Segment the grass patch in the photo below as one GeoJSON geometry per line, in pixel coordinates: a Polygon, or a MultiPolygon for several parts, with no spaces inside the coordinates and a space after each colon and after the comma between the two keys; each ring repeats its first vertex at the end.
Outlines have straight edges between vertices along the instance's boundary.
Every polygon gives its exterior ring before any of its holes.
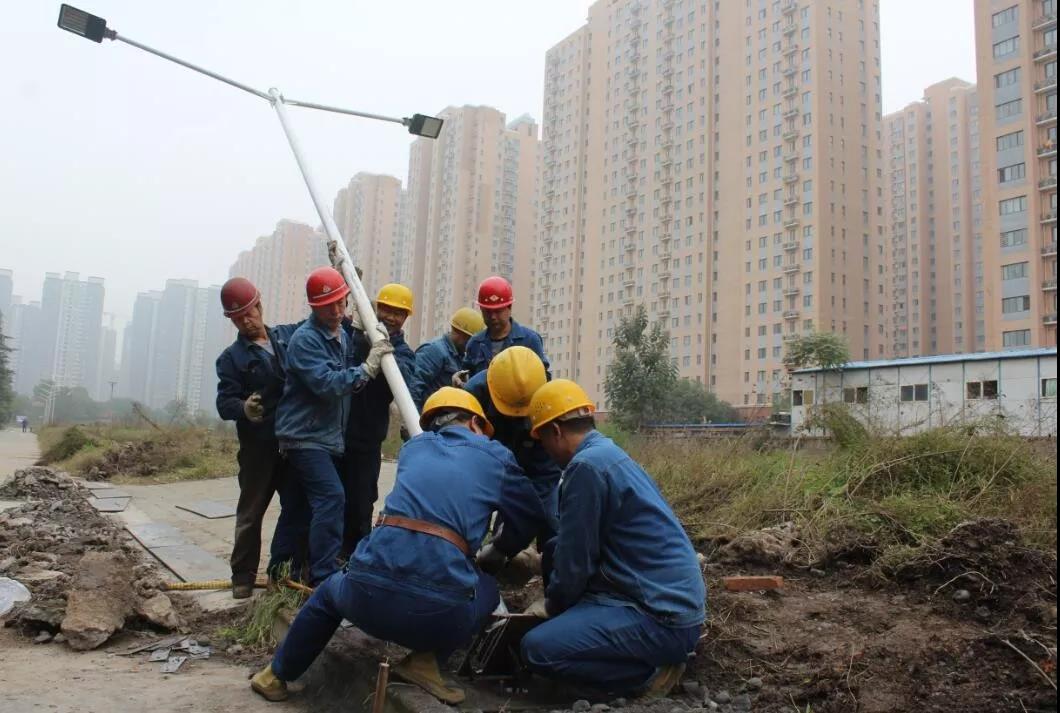
{"type": "Polygon", "coordinates": [[[43,427],[38,435],[43,454],[40,463],[60,468],[76,475],[119,482],[150,482],[159,483],[232,476],[237,471],[236,456],[238,445],[234,432],[224,427],[175,426],[159,430],[146,426],[140,427],[111,424],[91,424],[67,428],[56,426],[43,427]]]}
{"type": "MultiPolygon", "coordinates": [[[[274,624],[282,610],[296,610],[303,602],[303,594],[298,590],[281,586],[274,590],[268,590],[254,600],[241,619],[232,625],[223,627],[216,632],[220,638],[254,648],[271,648],[279,644],[274,635],[274,624]]],[[[289,572],[289,565],[282,565],[278,579],[285,579],[289,572]]]]}

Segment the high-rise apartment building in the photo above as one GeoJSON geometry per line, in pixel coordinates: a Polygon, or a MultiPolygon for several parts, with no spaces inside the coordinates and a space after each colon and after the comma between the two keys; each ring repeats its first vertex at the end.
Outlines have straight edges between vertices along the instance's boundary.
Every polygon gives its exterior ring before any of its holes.
{"type": "Polygon", "coordinates": [[[13,302],[13,271],[9,269],[0,269],[0,319],[5,324],[3,334],[8,335],[12,334],[6,325],[11,318],[11,309],[13,302]]]}
{"type": "Polygon", "coordinates": [[[884,117],[888,239],[891,265],[889,282],[891,343],[887,355],[897,358],[926,355],[983,351],[986,347],[982,244],[982,192],[980,179],[978,101],[975,85],[958,79],[949,79],[926,88],[923,99],[884,117]]]}
{"type": "Polygon", "coordinates": [[[104,283],[102,278],[90,277],[82,281],[77,273],[68,272],[63,275],[56,273],[46,273],[42,293],[39,334],[27,340],[43,339],[43,360],[40,364],[41,378],[50,380],[60,387],[84,387],[92,397],[97,394],[99,361],[101,347],[104,283]]]}
{"type": "MultiPolygon", "coordinates": [[[[402,282],[412,287],[414,292],[423,292],[422,288],[425,284],[425,262],[426,245],[429,223],[429,209],[431,194],[431,170],[433,158],[433,139],[417,138],[410,146],[406,198],[406,228],[403,235],[403,253],[407,256],[402,269],[402,282]]],[[[419,344],[431,339],[434,335],[423,335],[422,310],[416,310],[405,327],[410,344],[419,344]]],[[[422,302],[426,295],[417,295],[416,299],[422,302]]]]}
{"type": "Polygon", "coordinates": [[[407,256],[400,251],[403,244],[401,228],[407,223],[401,214],[405,206],[401,181],[395,177],[361,172],[355,175],[347,187],[340,190],[334,202],[334,218],[354,262],[363,272],[362,282],[371,299],[384,284],[396,281],[403,272],[403,265],[407,256]]]}
{"type": "Polygon", "coordinates": [[[749,414],[782,392],[784,338],[815,329],[845,334],[855,358],[882,355],[886,342],[882,146],[878,3],[779,0],[680,2],[673,0],[599,1],[589,8],[588,24],[548,51],[546,62],[540,257],[535,276],[535,308],[556,373],[579,380],[600,403],[617,322],[640,305],[671,334],[671,359],[683,377],[698,380],[749,414]]]}
{"type": "Polygon", "coordinates": [[[1057,179],[1057,0],[975,0],[976,43],[983,186],[983,248],[986,344],[987,350],[1056,345],[1057,179]]]}
{"type": "Polygon", "coordinates": [[[126,330],[123,351],[122,395],[159,409],[176,400],[182,400],[191,411],[214,415],[217,381],[215,363],[220,353],[232,340],[233,331],[221,312],[219,286],[200,288],[194,280],[167,280],[164,290],[139,294],[134,305],[132,320],[126,330]]]}
{"type": "Polygon", "coordinates": [[[527,321],[531,313],[531,271],[537,227],[538,136],[536,122],[524,115],[506,125],[504,113],[489,107],[448,107],[440,113],[446,125],[437,141],[412,143],[409,177],[409,228],[415,248],[412,275],[423,278],[413,282],[418,308],[409,330],[415,341],[431,339],[449,329],[450,316],[457,307],[473,305],[479,281],[495,273],[511,280],[516,293],[515,320],[527,321]],[[422,253],[422,268],[417,261],[422,253]]]}
{"type": "Polygon", "coordinates": [[[251,280],[262,294],[266,321],[270,324],[293,323],[305,318],[308,312],[305,294],[305,278],[312,269],[329,264],[325,236],[307,224],[281,219],[271,235],[259,237],[252,249],[242,252],[229,270],[230,277],[241,276],[251,280]]]}

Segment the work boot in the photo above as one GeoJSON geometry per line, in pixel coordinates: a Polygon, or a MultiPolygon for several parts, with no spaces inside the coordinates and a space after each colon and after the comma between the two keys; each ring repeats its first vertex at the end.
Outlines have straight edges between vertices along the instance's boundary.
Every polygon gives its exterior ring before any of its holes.
{"type": "Polygon", "coordinates": [[[232,584],[232,595],[234,599],[243,599],[250,598],[253,593],[253,584],[232,584]]]}
{"type": "Polygon", "coordinates": [[[251,686],[252,690],[271,702],[279,702],[288,699],[288,691],[286,683],[277,678],[273,672],[270,664],[251,678],[251,686]]]}
{"type": "Polygon", "coordinates": [[[443,702],[452,705],[458,704],[464,701],[465,695],[462,689],[448,687],[441,675],[435,654],[431,652],[412,652],[392,668],[393,674],[404,681],[417,685],[443,702]]]}
{"type": "Polygon", "coordinates": [[[676,664],[659,668],[648,684],[647,687],[640,697],[643,699],[652,700],[666,697],[670,692],[678,683],[685,669],[685,664],[676,664]]]}

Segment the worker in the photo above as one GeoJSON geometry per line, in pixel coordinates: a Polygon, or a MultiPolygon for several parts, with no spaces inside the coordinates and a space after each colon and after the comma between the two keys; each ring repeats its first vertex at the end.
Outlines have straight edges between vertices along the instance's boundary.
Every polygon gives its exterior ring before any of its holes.
{"type": "Polygon", "coordinates": [[[681,525],[648,474],[610,439],[595,430],[593,403],[576,383],[560,378],[545,385],[534,394],[529,410],[533,436],[564,470],[559,499],[560,520],[557,537],[552,544],[552,570],[543,600],[534,603],[528,611],[548,620],[530,631],[521,642],[522,658],[532,672],[576,684],[593,686],[615,695],[665,696],[680,678],[686,660],[698,641],[705,615],[706,592],[697,557],[681,525]]]}
{"type": "Polygon", "coordinates": [[[290,571],[298,578],[304,558],[304,544],[307,515],[303,496],[290,474],[279,449],[275,431],[275,411],[284,387],[286,345],[298,325],[266,326],[260,292],[249,279],[234,276],[221,287],[220,297],[224,313],[238,331],[235,341],[216,359],[217,383],[216,408],[221,419],[235,421],[239,447],[237,454],[239,494],[236,510],[235,531],[230,561],[233,598],[240,599],[251,597],[260,560],[262,521],[275,493],[280,495],[281,511],[272,540],[268,573],[273,579],[284,562],[290,563],[290,571]]]}
{"type": "Polygon", "coordinates": [[[342,327],[349,289],[340,273],[331,267],[320,267],[310,272],[306,284],[307,299],[312,314],[291,336],[287,349],[287,378],[276,414],[276,432],[280,448],[293,468],[308,500],[311,513],[309,532],[310,584],[317,585],[337,570],[343,535],[345,497],[339,470],[345,447],[345,431],[349,415],[351,394],[361,391],[380,374],[382,357],[394,351],[388,337],[376,338],[361,364],[351,365],[349,338],[342,327]]]}
{"type": "Polygon", "coordinates": [[[454,375],[453,386],[463,386],[469,378],[485,370],[496,355],[512,346],[523,346],[532,350],[543,362],[547,374],[549,370],[549,363],[544,353],[542,339],[536,331],[519,324],[512,318],[511,309],[514,300],[512,286],[507,280],[498,276],[492,276],[485,279],[478,288],[477,303],[486,327],[474,335],[468,342],[463,360],[463,370],[454,375]]]}
{"type": "Polygon", "coordinates": [[[415,352],[416,361],[415,370],[410,389],[417,409],[421,409],[427,398],[440,388],[452,384],[453,375],[462,369],[461,363],[466,351],[467,343],[473,335],[485,329],[485,323],[480,313],[468,307],[462,307],[451,316],[449,333],[421,345],[415,352]]]}
{"type": "Polygon", "coordinates": [[[410,439],[399,453],[396,483],[373,530],[361,541],[347,567],[321,584],[302,608],[269,665],[252,678],[251,688],[271,702],[287,698],[287,683],[301,676],[323,649],[344,617],[369,635],[407,647],[412,652],[390,670],[394,676],[421,687],[446,703],[456,704],[464,700],[464,692],[445,683],[439,668],[453,651],[466,645],[499,605],[497,581],[477,570],[470,556],[484,538],[493,511],[501,513],[507,526],[495,545],[514,555],[530,540],[535,522],[541,517],[540,505],[509,450],[488,438],[493,428],[474,397],[458,389],[444,386],[427,400],[420,421],[425,432],[410,439]]]}
{"type": "MultiPolygon", "coordinates": [[[[342,480],[345,493],[344,527],[340,559],[346,560],[354,550],[358,541],[371,530],[373,509],[378,496],[382,444],[388,435],[392,394],[385,377],[373,380],[352,396],[350,414],[345,433],[345,452],[342,463],[342,480]]],[[[375,304],[378,323],[384,327],[400,370],[407,385],[415,367],[416,357],[404,338],[403,327],[413,308],[413,294],[409,288],[400,284],[392,283],[383,286],[378,293],[375,304]]],[[[354,364],[360,364],[370,352],[371,345],[355,313],[345,325],[354,364]]]]}
{"type": "MultiPolygon", "coordinates": [[[[490,364],[487,370],[472,377],[464,388],[475,396],[494,427],[494,438],[511,451],[520,467],[531,482],[543,506],[545,516],[538,525],[537,539],[540,550],[555,535],[558,513],[558,486],[562,471],[543,448],[540,442],[532,438],[528,417],[532,395],[548,381],[544,363],[531,349],[521,346],[514,346],[500,353],[490,364]]],[[[479,555],[479,564],[492,573],[498,571],[504,564],[499,551],[488,546],[479,555]]]]}

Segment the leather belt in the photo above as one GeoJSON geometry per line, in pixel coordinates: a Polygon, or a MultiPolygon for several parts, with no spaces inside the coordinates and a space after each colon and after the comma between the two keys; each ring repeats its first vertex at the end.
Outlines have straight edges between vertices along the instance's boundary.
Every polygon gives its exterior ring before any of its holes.
{"type": "Polygon", "coordinates": [[[430,535],[447,541],[456,546],[467,558],[471,553],[470,548],[464,538],[454,531],[444,526],[422,520],[380,513],[375,523],[375,527],[389,526],[430,535]]]}

